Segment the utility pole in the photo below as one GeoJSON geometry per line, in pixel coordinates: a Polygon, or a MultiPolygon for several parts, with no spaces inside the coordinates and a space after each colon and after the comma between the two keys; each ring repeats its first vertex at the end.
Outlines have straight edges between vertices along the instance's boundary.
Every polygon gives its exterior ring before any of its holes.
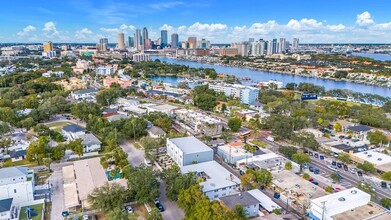
{"type": "Polygon", "coordinates": [[[322,207],[322,216],[321,220],[324,220],[325,209],[325,205],[326,201],[322,201],[324,202],[321,202],[323,206],[322,207]]]}

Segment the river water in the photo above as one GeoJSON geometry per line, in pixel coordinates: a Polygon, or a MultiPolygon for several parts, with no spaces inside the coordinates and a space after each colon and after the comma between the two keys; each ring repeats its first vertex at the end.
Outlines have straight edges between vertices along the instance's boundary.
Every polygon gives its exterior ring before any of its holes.
{"type": "Polygon", "coordinates": [[[386,54],[370,53],[352,53],[352,55],[357,56],[365,57],[370,58],[381,61],[391,61],[391,56],[390,54],[386,54]]]}
{"type": "MultiPolygon", "coordinates": [[[[391,97],[391,89],[389,88],[371,85],[362,84],[351,82],[330,80],[317,78],[300,76],[296,75],[284,74],[250,69],[246,68],[234,67],[219,65],[215,65],[206,63],[202,63],[189,61],[177,60],[172,58],[162,57],[155,57],[155,56],[151,59],[158,59],[163,62],[171,63],[175,64],[184,65],[194,68],[214,68],[218,74],[219,73],[233,75],[240,77],[248,77],[256,82],[274,80],[280,81],[284,83],[284,85],[291,82],[298,84],[302,82],[312,83],[319,86],[324,86],[326,90],[335,89],[346,89],[351,90],[355,92],[368,93],[375,94],[386,97],[391,97]]],[[[152,81],[162,81],[173,85],[177,85],[180,78],[175,77],[163,76],[152,77],[152,81]]],[[[247,84],[251,82],[249,82],[248,82],[242,84],[247,84]]]]}

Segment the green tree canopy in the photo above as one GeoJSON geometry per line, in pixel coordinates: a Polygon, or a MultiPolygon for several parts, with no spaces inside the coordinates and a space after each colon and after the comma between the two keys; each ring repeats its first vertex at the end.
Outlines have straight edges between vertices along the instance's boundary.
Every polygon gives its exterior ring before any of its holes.
{"type": "Polygon", "coordinates": [[[233,118],[229,119],[228,123],[228,127],[232,130],[231,131],[235,132],[239,131],[240,127],[241,127],[242,121],[238,118],[233,118]]]}
{"type": "Polygon", "coordinates": [[[128,198],[129,194],[125,188],[117,183],[110,184],[108,183],[104,183],[106,184],[99,188],[95,188],[92,192],[88,197],[88,201],[92,206],[95,209],[106,211],[112,211],[116,209],[117,208],[122,208],[123,205],[126,199],[128,198]]]}

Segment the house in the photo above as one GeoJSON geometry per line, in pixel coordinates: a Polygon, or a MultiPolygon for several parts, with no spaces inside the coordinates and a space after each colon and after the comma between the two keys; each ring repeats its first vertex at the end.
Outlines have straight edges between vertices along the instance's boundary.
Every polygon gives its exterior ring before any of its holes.
{"type": "Polygon", "coordinates": [[[188,137],[172,138],[173,139],[167,138],[167,154],[173,159],[176,164],[180,167],[196,163],[201,163],[211,161],[213,160],[213,150],[202,142],[193,136],[188,137]]]}
{"type": "Polygon", "coordinates": [[[266,169],[270,171],[276,171],[278,172],[284,169],[286,163],[289,162],[292,164],[292,170],[290,171],[296,172],[300,172],[300,165],[284,157],[279,155],[272,152],[264,154],[263,154],[262,154],[247,158],[236,161],[236,166],[240,168],[243,172],[244,170],[245,172],[244,167],[251,167],[257,169],[266,169]]]}
{"type": "Polygon", "coordinates": [[[5,220],[14,219],[14,217],[12,217],[12,210],[13,198],[7,198],[5,199],[0,199],[0,220],[5,220]]]}
{"type": "Polygon", "coordinates": [[[348,127],[347,131],[351,131],[355,134],[356,134],[359,139],[364,140],[366,139],[366,136],[368,132],[372,131],[372,128],[368,126],[364,125],[358,125],[354,126],[348,127]]]}
{"type": "Polygon", "coordinates": [[[228,207],[233,210],[235,210],[236,206],[238,204],[242,206],[246,214],[247,215],[251,218],[252,217],[258,216],[259,205],[259,201],[246,191],[239,193],[225,196],[220,198],[220,203],[228,207]]]}
{"type": "Polygon", "coordinates": [[[225,145],[219,146],[218,145],[217,154],[221,156],[224,160],[225,161],[229,163],[234,164],[239,160],[251,158],[253,155],[253,154],[246,151],[243,146],[245,145],[241,142],[232,142],[225,145]]]}
{"type": "Polygon", "coordinates": [[[249,105],[250,109],[258,110],[259,111],[263,110],[263,104],[258,101],[256,101],[254,102],[249,105]]]}
{"type": "Polygon", "coordinates": [[[314,135],[315,138],[319,138],[323,137],[323,132],[320,131],[316,129],[311,128],[308,128],[300,130],[302,132],[310,133],[314,135]]]}
{"type": "Polygon", "coordinates": [[[90,133],[86,134],[83,134],[85,135],[81,136],[83,148],[83,152],[85,153],[93,151],[96,151],[101,149],[101,141],[92,134],[90,133]]]}
{"type": "Polygon", "coordinates": [[[264,193],[258,189],[253,189],[253,190],[246,191],[256,199],[258,200],[258,206],[259,214],[262,215],[266,215],[271,213],[276,209],[280,209],[282,208],[269,197],[264,193]]]}
{"type": "Polygon", "coordinates": [[[34,200],[34,176],[33,171],[25,167],[16,166],[18,167],[14,167],[2,168],[0,170],[0,199],[14,198],[12,203],[17,204],[34,200]]]}
{"type": "Polygon", "coordinates": [[[309,215],[310,219],[322,219],[326,220],[341,219],[357,220],[366,219],[389,219],[389,212],[385,209],[374,203],[370,202],[371,195],[355,187],[338,192],[310,200],[309,215]]]}
{"type": "Polygon", "coordinates": [[[20,150],[18,151],[14,151],[10,153],[10,159],[11,157],[12,162],[24,160],[26,157],[26,150],[20,150]]]}
{"type": "Polygon", "coordinates": [[[128,119],[129,117],[129,116],[122,114],[116,114],[108,116],[105,118],[110,122],[117,121],[123,119],[128,119]]]}
{"type": "Polygon", "coordinates": [[[71,141],[79,138],[83,135],[85,134],[85,129],[77,125],[73,124],[65,126],[62,128],[62,132],[67,138],[67,139],[71,141]]]}
{"type": "Polygon", "coordinates": [[[198,183],[202,186],[202,190],[207,197],[211,200],[217,200],[222,197],[225,196],[237,193],[239,189],[240,185],[240,179],[231,173],[221,165],[215,161],[211,161],[205,162],[180,167],[182,174],[190,173],[194,173],[197,178],[204,180],[198,183]]]}
{"type": "Polygon", "coordinates": [[[74,91],[71,92],[70,97],[75,100],[87,100],[87,101],[91,100],[95,100],[95,97],[98,91],[96,89],[90,88],[89,89],[85,89],[74,91]]]}
{"type": "Polygon", "coordinates": [[[159,112],[164,113],[172,117],[174,116],[174,111],[179,108],[178,107],[173,105],[165,104],[161,104],[148,103],[140,105],[140,107],[146,109],[147,111],[147,113],[152,112],[159,112]]]}
{"type": "Polygon", "coordinates": [[[9,151],[13,151],[26,150],[30,143],[30,140],[27,139],[27,133],[23,132],[19,132],[11,134],[10,138],[11,140],[11,144],[8,148],[9,151]]]}
{"type": "Polygon", "coordinates": [[[132,81],[128,79],[123,79],[119,78],[116,76],[113,78],[109,76],[108,76],[104,79],[103,80],[103,86],[107,88],[111,86],[114,82],[115,83],[119,84],[121,88],[126,88],[132,85],[132,81]]]}
{"type": "Polygon", "coordinates": [[[165,136],[166,134],[166,132],[162,129],[159,127],[155,126],[151,126],[151,127],[147,129],[147,131],[149,135],[150,136],[154,138],[160,138],[165,136]]]}

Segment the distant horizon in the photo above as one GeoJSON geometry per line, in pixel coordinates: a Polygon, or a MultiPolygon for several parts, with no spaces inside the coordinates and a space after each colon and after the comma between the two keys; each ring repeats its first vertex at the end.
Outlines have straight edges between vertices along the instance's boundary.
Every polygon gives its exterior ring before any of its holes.
{"type": "Polygon", "coordinates": [[[343,44],[375,43],[380,42],[391,43],[391,15],[388,11],[391,7],[391,1],[377,0],[369,1],[345,0],[311,1],[307,0],[285,1],[280,4],[265,0],[246,0],[238,2],[231,0],[200,0],[196,2],[185,0],[152,0],[142,1],[82,0],[54,1],[44,0],[36,1],[15,0],[7,2],[6,8],[0,15],[0,42],[8,43],[15,42],[43,42],[47,41],[58,42],[98,42],[100,38],[108,38],[110,42],[116,42],[118,33],[122,32],[132,37],[136,29],[148,28],[148,35],[151,40],[157,40],[161,35],[160,30],[167,30],[169,43],[172,33],[178,33],[180,42],[191,36],[208,39],[212,43],[221,42],[240,42],[250,38],[261,39],[270,39],[283,37],[289,40],[298,38],[307,43],[327,42],[348,42],[343,44]]]}

